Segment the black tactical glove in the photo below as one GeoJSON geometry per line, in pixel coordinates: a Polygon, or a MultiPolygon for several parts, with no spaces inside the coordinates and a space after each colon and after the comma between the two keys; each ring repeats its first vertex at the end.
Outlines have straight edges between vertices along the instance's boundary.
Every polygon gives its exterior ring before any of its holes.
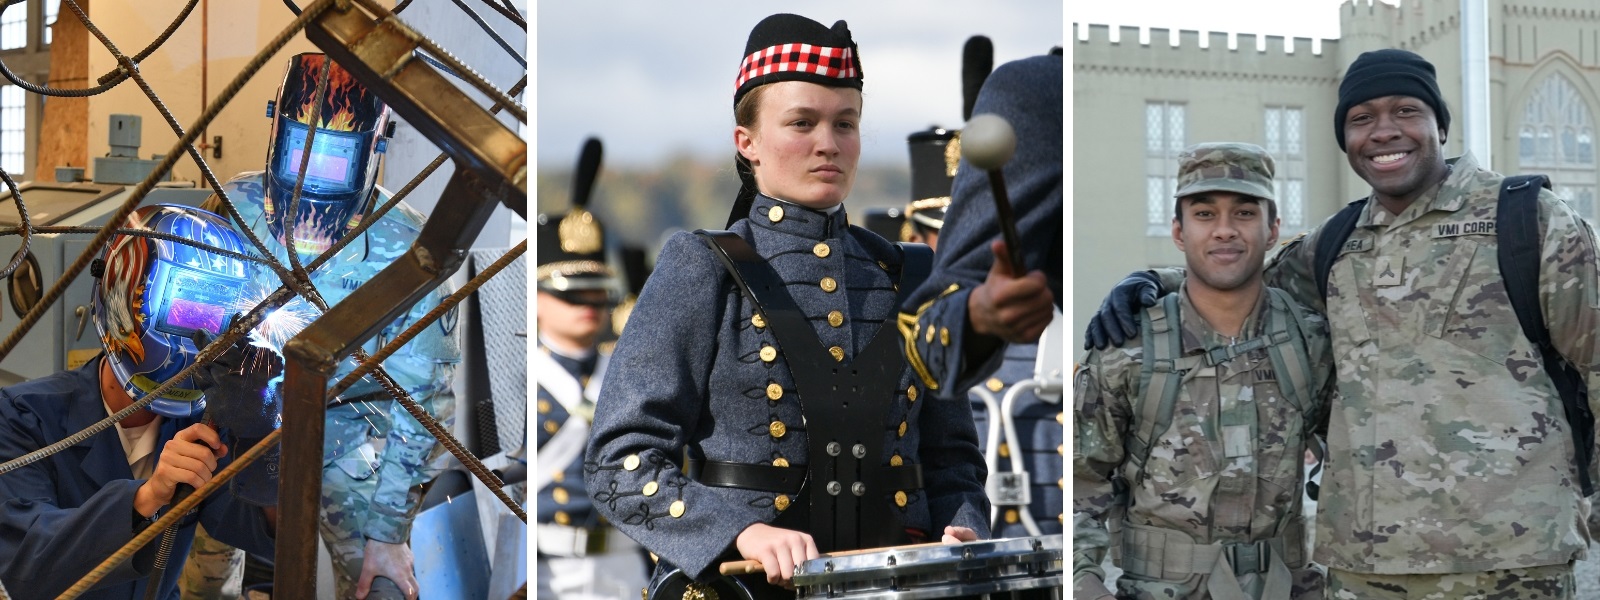
{"type": "Polygon", "coordinates": [[[1139,333],[1139,313],[1146,307],[1154,305],[1162,292],[1159,279],[1149,271],[1136,271],[1129,275],[1115,286],[1103,301],[1097,313],[1091,318],[1085,334],[1085,350],[1104,349],[1113,346],[1119,346],[1139,333]]]}
{"type": "MultiPolygon", "coordinates": [[[[281,423],[281,398],[279,392],[284,365],[283,359],[273,351],[251,345],[247,337],[241,337],[226,351],[209,364],[200,367],[193,376],[196,388],[204,393],[207,403],[207,418],[219,429],[226,429],[239,438],[259,439],[277,429],[281,423]]],[[[204,349],[216,337],[204,330],[197,330],[193,337],[197,349],[204,349]]]]}
{"type": "MultiPolygon", "coordinates": [[[[281,443],[275,443],[271,448],[242,470],[230,482],[230,492],[237,498],[258,506],[275,506],[277,502],[281,452],[281,443]]],[[[240,438],[230,435],[237,440],[233,447],[241,453],[255,446],[261,440],[252,438],[240,438]]]]}

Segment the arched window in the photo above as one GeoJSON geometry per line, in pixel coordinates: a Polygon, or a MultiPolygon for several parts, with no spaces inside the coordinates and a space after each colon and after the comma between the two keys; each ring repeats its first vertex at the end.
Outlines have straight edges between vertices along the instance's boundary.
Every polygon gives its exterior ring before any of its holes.
{"type": "Polygon", "coordinates": [[[1564,75],[1553,73],[1537,83],[1522,110],[1523,121],[1518,131],[1518,172],[1548,174],[1560,194],[1587,219],[1594,220],[1597,216],[1595,191],[1600,188],[1600,170],[1597,166],[1594,145],[1593,109],[1564,75]]]}

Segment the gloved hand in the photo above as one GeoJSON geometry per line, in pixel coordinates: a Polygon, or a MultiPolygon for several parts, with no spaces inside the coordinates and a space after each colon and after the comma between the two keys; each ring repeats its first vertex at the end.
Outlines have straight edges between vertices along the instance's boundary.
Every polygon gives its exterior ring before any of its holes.
{"type": "Polygon", "coordinates": [[[1115,286],[1104,300],[1097,313],[1091,318],[1085,334],[1085,350],[1100,349],[1121,345],[1125,340],[1130,339],[1139,333],[1139,315],[1142,308],[1154,305],[1162,292],[1159,279],[1149,271],[1136,271],[1129,275],[1115,286]]]}
{"type": "MultiPolygon", "coordinates": [[[[272,351],[251,345],[246,337],[242,337],[212,362],[198,369],[193,378],[197,389],[204,393],[207,403],[207,417],[220,429],[226,429],[239,438],[259,439],[277,429],[281,423],[281,376],[285,367],[282,358],[272,351]]],[[[204,330],[196,330],[193,339],[198,350],[204,348],[216,337],[204,330]]]]}
{"type": "MultiPolygon", "coordinates": [[[[277,501],[281,453],[281,443],[275,445],[229,480],[231,494],[237,498],[254,505],[265,507],[275,506],[277,501]]],[[[232,437],[237,440],[232,446],[241,454],[258,444],[260,439],[232,437]]]]}

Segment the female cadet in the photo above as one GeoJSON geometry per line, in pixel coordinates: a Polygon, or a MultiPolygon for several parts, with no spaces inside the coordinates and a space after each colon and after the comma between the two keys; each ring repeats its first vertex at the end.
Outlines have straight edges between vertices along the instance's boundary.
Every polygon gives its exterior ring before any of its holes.
{"type": "MultiPolygon", "coordinates": [[[[653,588],[714,579],[719,562],[742,558],[761,560],[767,583],[786,583],[795,566],[823,552],[931,541],[965,541],[987,536],[984,470],[970,413],[964,402],[932,401],[903,361],[895,319],[900,290],[911,291],[929,263],[926,248],[904,250],[849,222],[842,203],[850,190],[859,158],[862,70],[855,45],[844,20],[829,28],[801,16],[782,14],[765,18],[752,30],[735,83],[736,163],[744,184],[724,235],[678,232],[666,243],[619,342],[600,394],[586,460],[589,492],[605,518],[659,557],[653,588]]],[[[782,594],[755,577],[756,595],[782,594]]]]}

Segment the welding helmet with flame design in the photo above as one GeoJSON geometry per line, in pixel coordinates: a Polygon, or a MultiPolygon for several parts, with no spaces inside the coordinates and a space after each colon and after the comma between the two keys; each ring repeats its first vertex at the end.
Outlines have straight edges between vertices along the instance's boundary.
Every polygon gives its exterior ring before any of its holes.
{"type": "Polygon", "coordinates": [[[387,105],[349,73],[320,53],[305,53],[292,57],[276,100],[268,105],[268,116],[273,119],[271,143],[267,158],[264,211],[272,236],[286,242],[284,223],[292,220],[296,250],[303,256],[320,254],[361,221],[376,182],[379,155],[385,151],[389,119],[387,105]],[[329,65],[328,82],[316,125],[310,122],[317,95],[318,80],[324,65],[329,65]],[[307,163],[296,216],[287,215],[303,161],[307,163]],[[305,151],[307,135],[312,127],[316,127],[308,159],[305,151]]]}
{"type": "MultiPolygon", "coordinates": [[[[99,274],[93,293],[93,319],[113,373],[128,394],[137,400],[192,363],[198,352],[190,338],[198,328],[220,334],[228,317],[239,309],[249,279],[245,261],[176,242],[130,234],[117,234],[111,238],[96,270],[99,274]]],[[[124,227],[173,236],[217,248],[242,253],[246,246],[224,217],[197,208],[174,205],[150,205],[133,211],[124,227]]],[[[187,377],[170,388],[149,407],[155,413],[174,418],[197,416],[205,409],[204,396],[187,377]]]]}

